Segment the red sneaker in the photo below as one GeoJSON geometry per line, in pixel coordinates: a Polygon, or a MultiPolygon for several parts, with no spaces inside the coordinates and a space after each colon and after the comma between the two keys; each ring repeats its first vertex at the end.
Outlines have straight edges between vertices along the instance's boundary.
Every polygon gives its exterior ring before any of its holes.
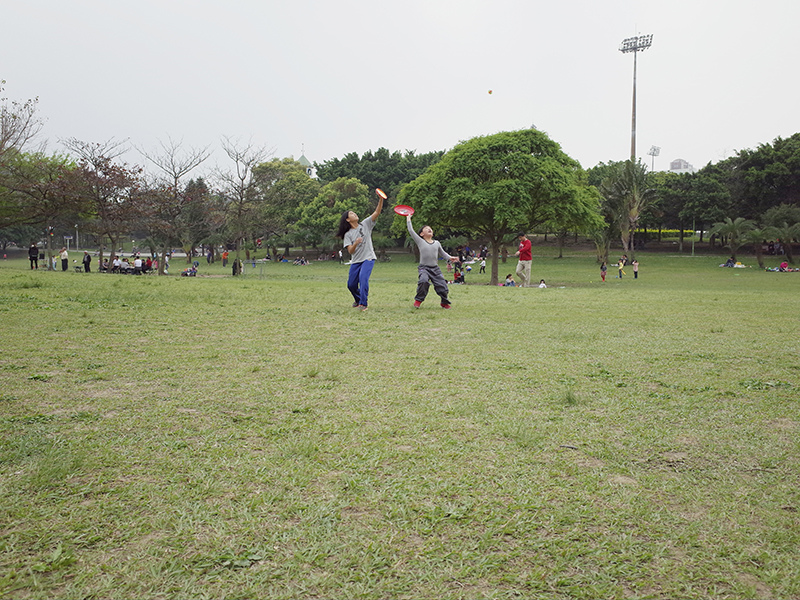
{"type": "Polygon", "coordinates": [[[440,304],[442,308],[446,309],[450,309],[451,307],[451,305],[443,302],[440,304]]]}
{"type": "Polygon", "coordinates": [[[421,301],[414,300],[414,307],[416,308],[420,308],[421,304],[421,301]]]}

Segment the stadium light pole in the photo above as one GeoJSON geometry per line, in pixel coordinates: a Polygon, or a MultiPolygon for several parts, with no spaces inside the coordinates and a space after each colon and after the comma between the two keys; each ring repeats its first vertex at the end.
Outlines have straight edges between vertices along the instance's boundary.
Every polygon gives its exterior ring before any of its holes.
{"type": "Polygon", "coordinates": [[[652,158],[651,165],[651,171],[654,171],[654,159],[655,157],[660,155],[660,147],[655,146],[651,146],[650,150],[648,152],[648,156],[649,154],[652,158]]]}
{"type": "Polygon", "coordinates": [[[631,150],[631,161],[635,162],[636,146],[636,86],[637,64],[637,53],[651,47],[653,34],[635,36],[624,39],[621,44],[619,50],[623,53],[633,53],[634,57],[633,86],[632,113],[631,150]]]}

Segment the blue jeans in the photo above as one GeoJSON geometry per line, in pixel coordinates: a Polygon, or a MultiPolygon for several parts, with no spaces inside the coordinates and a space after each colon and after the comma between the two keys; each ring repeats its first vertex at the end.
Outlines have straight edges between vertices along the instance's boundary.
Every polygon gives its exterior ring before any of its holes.
{"type": "Polygon", "coordinates": [[[364,306],[368,306],[369,279],[374,266],[375,260],[369,260],[358,263],[353,263],[350,267],[347,286],[357,304],[364,306]]]}

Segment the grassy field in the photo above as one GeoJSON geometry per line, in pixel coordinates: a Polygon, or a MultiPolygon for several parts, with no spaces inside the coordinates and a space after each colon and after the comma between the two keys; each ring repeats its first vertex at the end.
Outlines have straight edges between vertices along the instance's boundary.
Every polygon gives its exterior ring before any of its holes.
{"type": "MultiPolygon", "coordinates": [[[[556,261],[534,249],[533,278],[548,280],[549,289],[495,288],[474,271],[452,293],[453,309],[441,310],[434,295],[416,312],[412,307],[417,268],[406,255],[375,266],[368,313],[354,311],[344,284],[347,268],[334,263],[268,265],[237,279],[202,260],[199,278],[115,275],[27,271],[27,260],[0,263],[0,597],[15,598],[800,598],[800,274],[717,268],[725,257],[640,254],[641,276],[601,282],[592,255],[576,253],[556,261]]],[[[499,275],[515,270],[510,259],[499,275]]]]}

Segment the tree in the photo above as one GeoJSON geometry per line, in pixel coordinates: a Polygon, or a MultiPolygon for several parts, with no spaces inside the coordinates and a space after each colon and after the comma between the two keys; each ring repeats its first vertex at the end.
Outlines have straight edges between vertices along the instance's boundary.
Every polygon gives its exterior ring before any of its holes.
{"type": "Polygon", "coordinates": [[[635,257],[635,250],[634,235],[643,211],[656,199],[655,191],[649,184],[646,166],[639,161],[635,162],[629,160],[618,163],[611,175],[603,180],[600,189],[601,194],[615,207],[614,214],[618,222],[623,251],[631,254],[631,258],[635,257]]]}
{"type": "Polygon", "coordinates": [[[139,208],[135,202],[138,197],[136,190],[141,184],[142,170],[138,167],[130,167],[115,161],[126,150],[122,142],[111,140],[100,143],[92,143],[70,138],[62,142],[66,148],[76,155],[79,167],[72,171],[67,178],[69,192],[75,201],[87,204],[84,228],[99,237],[99,263],[103,261],[103,245],[106,238],[110,241],[112,254],[119,248],[121,237],[130,232],[139,219],[139,208]]]}
{"type": "Polygon", "coordinates": [[[0,249],[5,252],[9,245],[15,245],[23,247],[31,243],[36,243],[41,236],[41,229],[31,225],[16,225],[3,228],[0,228],[0,249]]]}
{"type": "Polygon", "coordinates": [[[276,159],[260,164],[254,168],[253,174],[258,188],[258,193],[263,201],[258,219],[261,226],[260,234],[272,247],[273,255],[276,251],[277,239],[298,235],[305,239],[308,232],[299,231],[297,225],[301,215],[301,207],[310,202],[320,193],[321,185],[319,181],[310,177],[301,163],[290,158],[276,159]]]}
{"type": "Polygon", "coordinates": [[[800,237],[800,206],[792,204],[783,203],[767,210],[762,217],[762,222],[772,234],[773,238],[781,241],[785,250],[788,262],[794,264],[792,242],[800,237]]]}
{"type": "Polygon", "coordinates": [[[787,260],[789,263],[794,264],[792,242],[800,237],[800,222],[792,225],[786,222],[784,222],[777,226],[773,226],[770,228],[776,240],[780,241],[786,254],[787,260]]]}
{"type": "Polygon", "coordinates": [[[69,231],[76,216],[86,209],[85,201],[73,193],[72,187],[68,182],[75,170],[74,165],[68,157],[60,155],[49,156],[39,153],[28,153],[8,152],[5,157],[4,171],[5,187],[4,194],[6,198],[3,225],[33,225],[47,228],[46,245],[49,258],[53,253],[53,239],[57,229],[64,230],[69,220],[69,231]]]}
{"type": "Polygon", "coordinates": [[[259,194],[259,186],[254,174],[254,169],[272,155],[272,151],[262,147],[256,147],[251,144],[243,144],[225,137],[222,148],[233,163],[233,169],[228,171],[218,170],[216,176],[226,207],[227,223],[231,237],[235,242],[236,261],[238,265],[243,239],[254,239],[258,226],[259,204],[263,199],[259,194]]]}
{"type": "Polygon", "coordinates": [[[195,247],[202,244],[207,244],[213,252],[212,261],[216,255],[215,248],[224,242],[224,231],[225,223],[224,206],[219,196],[212,194],[203,178],[190,179],[184,187],[184,193],[187,199],[186,207],[180,218],[182,222],[182,237],[184,241],[184,247],[190,255],[195,247]]]}
{"type": "Polygon", "coordinates": [[[151,187],[147,195],[151,208],[155,208],[155,212],[163,218],[149,220],[162,244],[162,255],[159,264],[159,275],[163,275],[166,264],[165,258],[169,247],[178,243],[187,250],[187,262],[191,262],[192,247],[191,228],[186,222],[191,220],[190,208],[203,199],[187,194],[182,181],[187,175],[205,161],[210,154],[208,148],[196,148],[184,149],[181,143],[169,138],[167,142],[158,141],[162,151],[158,153],[150,153],[140,150],[144,157],[159,169],[161,175],[151,187]],[[169,206],[153,207],[154,202],[169,202],[169,206]]]}
{"type": "Polygon", "coordinates": [[[755,228],[755,222],[739,217],[734,220],[727,218],[721,222],[715,223],[710,231],[710,235],[717,235],[721,237],[725,246],[730,249],[732,257],[735,261],[738,249],[745,244],[745,234],[749,231],[755,228]]]}
{"type": "MultiPolygon", "coordinates": [[[[30,99],[22,103],[15,101],[8,102],[7,98],[0,98],[0,163],[2,163],[7,152],[12,150],[18,152],[24,151],[26,147],[39,133],[43,125],[37,114],[38,98],[30,99]]],[[[2,93],[6,80],[0,80],[0,93],[2,93]]]]}
{"type": "MultiPolygon", "coordinates": [[[[360,156],[355,152],[347,154],[343,159],[331,159],[321,164],[315,163],[317,174],[321,181],[326,184],[340,178],[355,178],[367,185],[371,192],[380,187],[392,199],[396,197],[402,186],[414,180],[430,166],[440,161],[445,152],[438,151],[417,155],[414,151],[392,152],[385,148],[379,148],[376,152],[368,151],[360,156]]],[[[387,235],[392,227],[393,219],[384,219],[376,224],[376,234],[387,235]]],[[[405,236],[405,224],[400,228],[396,230],[405,236]]]]}
{"type": "Polygon", "coordinates": [[[362,218],[370,215],[375,207],[371,207],[369,189],[366,185],[354,178],[339,178],[323,187],[315,198],[308,203],[302,206],[300,219],[297,224],[298,228],[305,230],[309,233],[308,243],[320,243],[326,240],[332,240],[334,236],[343,212],[347,210],[355,212],[362,218]]]}
{"type": "Polygon", "coordinates": [[[768,210],[762,215],[761,220],[765,225],[777,227],[785,223],[790,226],[800,223],[800,206],[783,203],[768,210]]]}
{"type": "Polygon", "coordinates": [[[417,178],[402,189],[399,195],[400,202],[413,205],[418,212],[418,222],[463,231],[488,240],[492,249],[491,283],[498,284],[498,261],[502,244],[517,232],[530,230],[549,221],[555,221],[561,212],[573,210],[584,216],[586,228],[599,223],[597,193],[583,183],[579,164],[562,152],[561,147],[544,133],[532,128],[475,138],[459,144],[417,178]]]}
{"type": "Polygon", "coordinates": [[[773,233],[772,228],[767,227],[762,229],[750,229],[744,232],[741,239],[743,244],[752,244],[754,252],[756,256],[757,262],[760,268],[764,269],[763,254],[763,243],[773,238],[773,233]]]}

